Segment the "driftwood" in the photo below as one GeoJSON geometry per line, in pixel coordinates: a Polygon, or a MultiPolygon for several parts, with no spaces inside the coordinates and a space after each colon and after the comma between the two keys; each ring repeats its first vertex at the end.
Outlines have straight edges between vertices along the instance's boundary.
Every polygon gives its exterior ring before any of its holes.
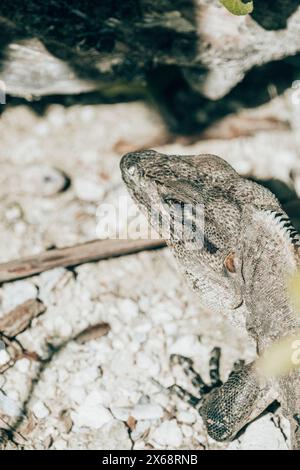
{"type": "Polygon", "coordinates": [[[13,338],[25,330],[30,326],[32,320],[36,317],[45,312],[46,307],[40,300],[36,299],[30,299],[19,305],[4,316],[0,320],[0,335],[4,335],[9,338],[13,338]]]}
{"type": "Polygon", "coordinates": [[[99,323],[89,327],[77,335],[75,339],[79,344],[84,344],[89,341],[96,339],[97,339],[108,334],[110,330],[111,329],[109,324],[107,323],[99,323]]]}
{"type": "Polygon", "coordinates": [[[31,360],[40,360],[40,359],[37,353],[26,350],[16,338],[21,333],[30,327],[32,320],[46,311],[46,307],[39,299],[31,299],[24,302],[16,307],[1,318],[0,319],[0,349],[5,349],[8,354],[8,360],[4,364],[0,365],[0,372],[1,374],[14,365],[17,360],[25,357],[31,360]]]}
{"type": "Polygon", "coordinates": [[[53,249],[30,257],[26,257],[0,264],[0,283],[11,281],[27,277],[58,267],[70,267],[89,262],[96,261],[136,253],[141,251],[160,248],[165,246],[165,242],[161,240],[96,240],[85,243],[63,248],[53,249]]]}
{"type": "Polygon", "coordinates": [[[4,52],[0,57],[0,79],[7,87],[7,93],[26,98],[56,94],[75,94],[94,90],[112,92],[112,86],[120,87],[121,82],[123,94],[128,87],[124,84],[141,85],[147,71],[151,73],[159,66],[175,66],[189,83],[192,89],[213,100],[222,98],[239,83],[251,68],[290,56],[294,56],[300,49],[299,29],[300,25],[300,11],[297,0],[274,1],[271,9],[267,0],[256,3],[253,14],[243,17],[233,15],[220,5],[219,0],[184,0],[167,0],[163,3],[152,0],[137,2],[107,2],[107,7],[91,9],[88,2],[74,1],[69,7],[67,2],[48,1],[48,9],[42,8],[38,0],[27,0],[27,9],[0,7],[0,41],[4,52]],[[110,36],[109,47],[104,47],[110,36]]]}

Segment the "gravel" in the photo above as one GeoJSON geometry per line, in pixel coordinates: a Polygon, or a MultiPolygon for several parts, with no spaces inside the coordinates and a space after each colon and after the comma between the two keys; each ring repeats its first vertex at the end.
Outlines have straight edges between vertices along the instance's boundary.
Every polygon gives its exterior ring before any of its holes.
{"type": "MultiPolygon", "coordinates": [[[[46,360],[44,365],[22,358],[1,377],[0,414],[27,440],[14,442],[4,439],[1,448],[108,449],[176,448],[209,449],[287,448],[289,440],[280,411],[260,417],[233,443],[217,443],[208,437],[198,413],[178,398],[170,395],[165,388],[176,382],[195,393],[179,367],[170,368],[169,355],[176,352],[191,357],[206,381],[209,352],[216,345],[222,348],[221,372],[225,379],[235,360],[242,357],[249,362],[255,355],[255,347],[242,332],[232,327],[223,317],[203,310],[177,271],[172,257],[167,248],[80,266],[72,270],[58,268],[26,280],[5,284],[0,289],[0,316],[18,304],[30,298],[39,297],[47,307],[46,312],[32,322],[31,328],[17,337],[26,348],[39,354],[46,360]],[[80,344],[74,340],[87,327],[107,322],[111,328],[107,335],[80,344]],[[19,420],[20,408],[24,414],[19,420]]],[[[98,199],[116,206],[118,197],[126,196],[118,166],[124,140],[127,149],[152,146],[168,153],[212,152],[225,157],[237,168],[261,178],[279,177],[290,184],[291,172],[295,181],[300,181],[299,137],[299,108],[292,106],[289,93],[256,112],[283,115],[289,122],[290,129],[282,132],[259,132],[250,137],[241,135],[229,140],[200,140],[190,145],[180,141],[158,146],[157,142],[164,142],[167,130],[154,110],[139,102],[114,105],[96,105],[92,108],[76,106],[66,109],[57,105],[50,107],[43,117],[36,116],[25,106],[8,109],[2,115],[0,124],[3,140],[0,150],[0,186],[3,199],[0,210],[0,224],[1,234],[0,257],[2,261],[37,252],[54,245],[61,246],[95,238],[97,224],[96,215],[98,199]],[[42,194],[22,187],[18,192],[17,177],[28,167],[57,168],[52,189],[42,194]],[[72,184],[66,191],[60,192],[60,174],[67,174],[72,184]]],[[[0,362],[7,361],[6,350],[0,350],[0,362]]]]}

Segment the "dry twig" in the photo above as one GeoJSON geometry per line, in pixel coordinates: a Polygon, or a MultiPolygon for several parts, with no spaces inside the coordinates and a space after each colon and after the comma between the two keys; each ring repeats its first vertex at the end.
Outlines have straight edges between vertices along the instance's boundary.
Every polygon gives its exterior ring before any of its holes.
{"type": "Polygon", "coordinates": [[[161,240],[97,240],[64,248],[53,249],[31,257],[26,257],[0,264],[0,283],[11,281],[27,277],[58,267],[69,267],[78,265],[84,263],[106,259],[135,253],[146,250],[155,249],[165,246],[165,242],[161,240]]]}

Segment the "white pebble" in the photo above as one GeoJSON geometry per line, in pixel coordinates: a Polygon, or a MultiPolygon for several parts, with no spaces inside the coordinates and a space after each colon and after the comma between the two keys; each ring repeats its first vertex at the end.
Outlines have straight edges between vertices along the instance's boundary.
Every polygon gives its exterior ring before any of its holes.
{"type": "Polygon", "coordinates": [[[9,362],[10,358],[10,357],[6,350],[2,349],[0,352],[0,366],[1,366],[9,362]]]}
{"type": "Polygon", "coordinates": [[[112,415],[107,408],[101,405],[97,404],[92,404],[85,401],[77,410],[71,413],[72,420],[76,426],[81,427],[86,427],[94,429],[98,429],[113,419],[112,415]]]}
{"type": "Polygon", "coordinates": [[[82,403],[84,400],[86,396],[86,393],[83,387],[77,386],[73,386],[69,391],[69,395],[71,400],[78,404],[82,403]]]}
{"type": "Polygon", "coordinates": [[[30,360],[26,358],[22,358],[16,362],[15,366],[20,372],[24,373],[28,372],[28,371],[30,367],[30,360]]]}
{"type": "Polygon", "coordinates": [[[176,422],[176,420],[172,420],[170,421],[165,421],[153,432],[152,437],[154,441],[158,444],[162,446],[169,446],[173,448],[178,448],[182,443],[182,435],[181,431],[176,422]]]}
{"type": "Polygon", "coordinates": [[[96,202],[102,199],[104,192],[103,183],[102,185],[100,181],[96,182],[86,178],[76,178],[74,181],[74,190],[78,198],[84,201],[92,202],[96,202]]]}
{"type": "Polygon", "coordinates": [[[49,130],[47,123],[39,123],[34,126],[33,130],[37,135],[42,136],[46,136],[48,134],[49,130]]]}
{"type": "Polygon", "coordinates": [[[187,425],[183,425],[181,428],[182,432],[185,437],[190,438],[193,436],[194,432],[193,428],[192,427],[187,425]]]}
{"type": "Polygon", "coordinates": [[[239,439],[234,441],[229,445],[228,449],[233,450],[287,450],[288,446],[284,436],[279,427],[276,427],[272,419],[272,414],[268,413],[257,420],[249,424],[239,439]]]}
{"type": "Polygon", "coordinates": [[[149,298],[145,297],[141,297],[139,301],[139,308],[144,312],[148,312],[150,307],[150,302],[149,298]]]}
{"type": "Polygon", "coordinates": [[[89,122],[93,120],[95,116],[95,111],[92,106],[83,106],[80,113],[81,119],[84,122],[89,122]]]}
{"type": "Polygon", "coordinates": [[[187,424],[193,424],[196,420],[196,419],[195,415],[190,412],[182,410],[183,411],[178,412],[177,414],[177,418],[178,422],[184,423],[187,424]]]}
{"type": "Polygon", "coordinates": [[[198,337],[195,335],[187,335],[180,337],[174,342],[170,348],[170,354],[178,354],[189,357],[198,355],[206,358],[207,354],[207,350],[199,341],[198,337]]]}
{"type": "Polygon", "coordinates": [[[59,440],[56,440],[53,446],[54,449],[61,450],[67,449],[67,443],[66,441],[62,439],[57,439],[59,440]]]}
{"type": "Polygon", "coordinates": [[[14,226],[14,230],[15,234],[19,236],[23,235],[27,228],[26,224],[22,221],[17,221],[14,226]]]}
{"type": "Polygon", "coordinates": [[[151,319],[155,325],[163,325],[173,320],[173,319],[172,315],[168,312],[167,313],[163,307],[164,306],[159,305],[154,308],[150,309],[148,314],[151,319]]]}
{"type": "MultiPolygon", "coordinates": [[[[141,320],[142,321],[137,321],[135,325],[135,332],[140,333],[146,333],[150,331],[153,327],[151,323],[149,321],[141,320]]],[[[136,304],[135,303],[136,308],[135,310],[138,314],[138,308],[136,304]]]]}
{"type": "Polygon", "coordinates": [[[151,358],[144,353],[142,352],[141,352],[137,354],[136,363],[136,365],[142,369],[148,369],[148,367],[151,367],[153,362],[151,358]]]}
{"type": "Polygon", "coordinates": [[[134,318],[137,316],[139,311],[137,303],[130,299],[124,299],[118,303],[119,311],[120,309],[120,314],[127,320],[134,318]]]}
{"type": "Polygon", "coordinates": [[[42,419],[46,418],[49,414],[49,410],[42,401],[37,401],[32,407],[32,411],[34,414],[38,419],[42,419]]]}
{"type": "Polygon", "coordinates": [[[174,322],[167,322],[167,323],[163,325],[164,330],[166,334],[171,336],[172,335],[176,335],[178,331],[178,327],[176,323],[174,322]]]}
{"type": "Polygon", "coordinates": [[[57,316],[54,320],[53,322],[54,326],[55,335],[59,337],[66,338],[70,337],[72,333],[72,327],[70,323],[66,319],[61,316],[57,316]]]}
{"type": "Polygon", "coordinates": [[[151,422],[147,420],[142,420],[144,421],[138,421],[135,428],[132,432],[131,436],[134,441],[135,441],[143,436],[149,429],[151,425],[151,422]]]}
{"type": "Polygon", "coordinates": [[[110,367],[113,372],[117,375],[123,375],[130,376],[134,367],[134,360],[133,356],[130,352],[123,349],[120,354],[120,352],[116,352],[111,362],[110,367]]]}
{"type": "Polygon", "coordinates": [[[56,128],[63,128],[64,125],[66,120],[66,110],[61,107],[62,106],[57,105],[56,106],[52,106],[49,112],[48,116],[48,120],[51,125],[56,128]]]}
{"type": "Polygon", "coordinates": [[[99,376],[99,369],[96,367],[91,366],[74,373],[74,374],[72,378],[72,385],[77,386],[82,386],[89,383],[94,382],[99,376]]]}
{"type": "Polygon", "coordinates": [[[120,407],[114,406],[110,408],[110,409],[112,413],[115,418],[121,421],[127,421],[130,415],[131,415],[131,411],[130,407],[120,407]]]}
{"type": "Polygon", "coordinates": [[[56,287],[55,286],[61,282],[63,277],[67,274],[68,274],[68,272],[65,268],[59,267],[44,272],[39,275],[39,278],[40,288],[48,292],[49,292],[56,287]]]}
{"type": "Polygon", "coordinates": [[[94,405],[98,404],[105,405],[111,403],[111,396],[107,391],[103,390],[93,390],[92,392],[87,395],[86,400],[85,399],[86,404],[94,405]]]}
{"type": "Polygon", "coordinates": [[[160,419],[163,415],[163,410],[160,405],[142,404],[137,404],[133,409],[131,415],[137,420],[147,420],[160,419]]]}
{"type": "Polygon", "coordinates": [[[158,363],[154,361],[153,360],[153,359],[142,352],[139,352],[136,357],[136,363],[137,367],[144,370],[148,375],[155,376],[159,373],[160,368],[158,363]]]}
{"type": "Polygon", "coordinates": [[[19,219],[22,215],[22,210],[19,204],[15,203],[9,205],[6,210],[5,212],[5,216],[8,221],[13,221],[19,219]]]}
{"type": "Polygon", "coordinates": [[[36,286],[32,282],[28,281],[18,281],[13,283],[5,284],[2,288],[2,308],[4,312],[14,308],[18,305],[30,299],[36,298],[38,293],[36,286]]]}
{"type": "Polygon", "coordinates": [[[32,194],[45,197],[54,195],[58,193],[63,190],[66,185],[67,180],[63,172],[52,167],[47,165],[38,164],[34,164],[24,168],[22,173],[21,188],[25,193],[32,194]]]}
{"type": "Polygon", "coordinates": [[[21,413],[21,406],[14,400],[10,397],[6,395],[0,390],[0,411],[4,414],[12,417],[19,416],[21,413]]]}
{"type": "Polygon", "coordinates": [[[90,149],[85,149],[80,153],[79,157],[82,162],[84,162],[84,164],[91,163],[100,162],[100,158],[99,154],[96,150],[90,149]]]}

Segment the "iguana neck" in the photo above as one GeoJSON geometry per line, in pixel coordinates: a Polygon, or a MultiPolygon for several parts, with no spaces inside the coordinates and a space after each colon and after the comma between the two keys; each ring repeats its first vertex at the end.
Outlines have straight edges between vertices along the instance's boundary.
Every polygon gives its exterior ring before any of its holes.
{"type": "Polygon", "coordinates": [[[252,226],[248,230],[247,236],[243,246],[243,258],[244,296],[249,312],[246,321],[248,332],[256,338],[259,350],[265,349],[270,343],[300,327],[300,317],[298,316],[289,294],[289,282],[299,267],[299,238],[293,230],[286,214],[281,214],[270,211],[257,211],[252,221],[252,226]]]}

